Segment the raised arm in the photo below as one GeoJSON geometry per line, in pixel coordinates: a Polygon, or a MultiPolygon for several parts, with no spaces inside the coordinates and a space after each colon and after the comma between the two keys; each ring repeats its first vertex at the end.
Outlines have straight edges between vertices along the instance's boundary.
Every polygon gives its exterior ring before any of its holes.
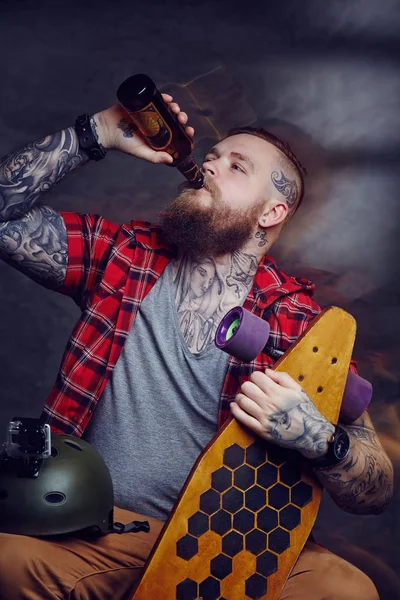
{"type": "MultiPolygon", "coordinates": [[[[60,287],[65,279],[68,259],[67,234],[64,222],[60,214],[53,208],[39,204],[43,193],[50,190],[70,172],[89,160],[85,152],[80,149],[77,135],[73,126],[62,131],[31,143],[0,160],[0,258],[43,285],[56,289],[60,287]]],[[[105,149],[116,149],[153,163],[171,163],[172,159],[169,154],[152,150],[135,131],[125,110],[119,105],[115,105],[95,115],[90,119],[91,128],[96,141],[105,149]]],[[[179,123],[186,124],[188,117],[173,100],[171,96],[163,93],[163,98],[178,117],[179,123]]],[[[193,136],[194,130],[190,127],[186,127],[187,134],[193,136]]]]}
{"type": "Polygon", "coordinates": [[[88,161],[86,154],[79,149],[78,139],[73,127],[29,144],[3,158],[0,163],[0,255],[4,260],[36,281],[56,288],[64,282],[67,264],[67,235],[64,223],[60,215],[55,209],[37,204],[43,192],[50,190],[55,184],[76,167],[88,161]]]}

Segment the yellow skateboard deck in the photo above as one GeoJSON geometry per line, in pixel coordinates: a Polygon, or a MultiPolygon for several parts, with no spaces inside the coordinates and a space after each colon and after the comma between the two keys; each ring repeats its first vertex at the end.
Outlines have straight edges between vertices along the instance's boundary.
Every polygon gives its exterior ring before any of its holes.
{"type": "MultiPolygon", "coordinates": [[[[218,433],[200,455],[191,472],[150,556],[143,574],[137,586],[132,600],[276,600],[280,593],[314,525],[322,493],[321,484],[297,453],[284,450],[259,438],[232,418],[218,433]]],[[[341,309],[329,306],[315,318],[305,332],[290,348],[275,365],[275,370],[287,372],[298,381],[323,415],[333,423],[337,422],[355,338],[356,324],[353,317],[341,309]]]]}

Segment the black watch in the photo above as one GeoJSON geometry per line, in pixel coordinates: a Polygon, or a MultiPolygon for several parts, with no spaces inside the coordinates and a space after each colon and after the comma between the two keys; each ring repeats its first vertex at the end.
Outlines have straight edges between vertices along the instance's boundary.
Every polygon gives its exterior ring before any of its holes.
{"type": "Polygon", "coordinates": [[[334,434],[328,444],[328,448],[327,453],[323,456],[309,461],[312,467],[316,467],[316,468],[333,466],[343,461],[348,456],[350,448],[350,438],[346,430],[339,425],[336,425],[334,434]]]}

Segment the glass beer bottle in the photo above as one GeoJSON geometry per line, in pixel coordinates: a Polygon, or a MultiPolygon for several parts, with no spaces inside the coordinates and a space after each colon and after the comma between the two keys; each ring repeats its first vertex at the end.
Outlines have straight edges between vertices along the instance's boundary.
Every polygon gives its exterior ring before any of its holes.
{"type": "Polygon", "coordinates": [[[203,185],[203,176],[192,155],[193,143],[191,139],[186,133],[183,126],[179,124],[175,116],[171,113],[154,83],[147,75],[139,74],[130,77],[121,84],[117,91],[117,97],[119,102],[129,114],[133,122],[150,147],[155,150],[168,152],[174,158],[170,166],[175,166],[183,174],[193,187],[200,189],[203,185]]]}

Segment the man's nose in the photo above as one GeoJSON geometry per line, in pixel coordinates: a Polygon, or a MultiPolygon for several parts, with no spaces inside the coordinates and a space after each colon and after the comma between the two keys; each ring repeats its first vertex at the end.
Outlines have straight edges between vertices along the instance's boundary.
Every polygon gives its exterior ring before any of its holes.
{"type": "Polygon", "coordinates": [[[215,161],[208,161],[203,164],[202,169],[203,174],[213,177],[217,176],[218,172],[217,168],[215,164],[215,161]]]}

